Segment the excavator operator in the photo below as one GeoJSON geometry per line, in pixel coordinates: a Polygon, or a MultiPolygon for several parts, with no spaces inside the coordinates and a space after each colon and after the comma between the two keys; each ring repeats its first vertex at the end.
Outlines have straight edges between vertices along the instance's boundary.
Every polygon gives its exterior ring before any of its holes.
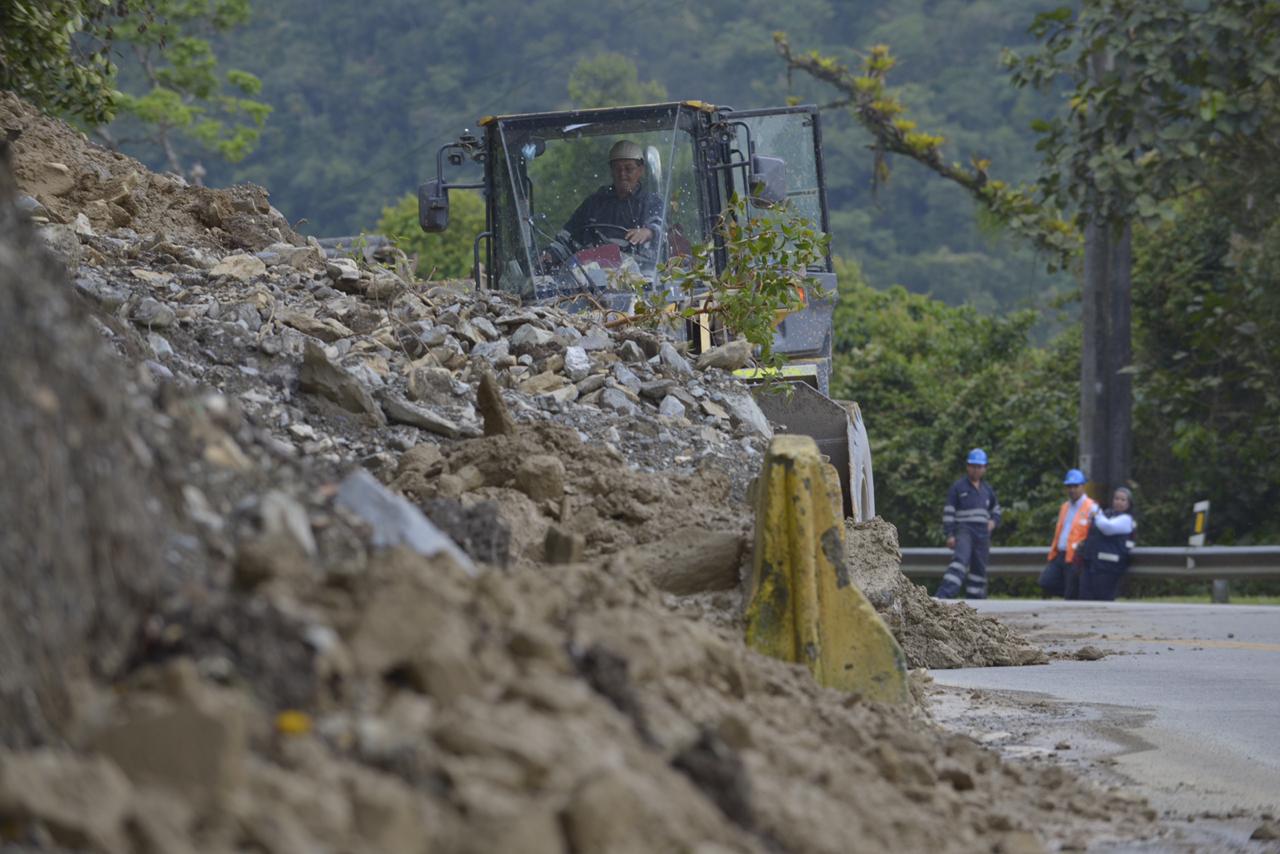
{"type": "Polygon", "coordinates": [[[609,161],[612,184],[600,187],[580,204],[553,240],[540,255],[543,267],[557,267],[565,263],[575,252],[609,242],[634,252],[656,247],[663,219],[661,197],[641,187],[646,172],[642,148],[638,143],[623,139],[610,148],[609,161]]]}

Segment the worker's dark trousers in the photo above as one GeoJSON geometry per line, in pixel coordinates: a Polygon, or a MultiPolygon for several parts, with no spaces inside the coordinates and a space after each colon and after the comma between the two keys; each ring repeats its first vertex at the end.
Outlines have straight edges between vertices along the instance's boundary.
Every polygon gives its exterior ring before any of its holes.
{"type": "Polygon", "coordinates": [[[955,533],[956,543],[951,561],[936,594],[937,598],[955,598],[963,588],[964,598],[982,599],[987,597],[987,566],[989,558],[990,538],[985,532],[979,534],[967,525],[959,525],[955,533]]]}
{"type": "Polygon", "coordinates": [[[1066,599],[1071,600],[1080,598],[1080,580],[1081,570],[1080,566],[1066,563],[1064,554],[1060,552],[1042,571],[1039,582],[1045,597],[1062,596],[1066,599]]]}

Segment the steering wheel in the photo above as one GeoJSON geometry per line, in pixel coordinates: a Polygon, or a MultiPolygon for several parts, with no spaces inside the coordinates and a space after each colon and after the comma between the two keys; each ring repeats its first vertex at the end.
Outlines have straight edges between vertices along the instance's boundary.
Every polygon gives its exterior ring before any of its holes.
{"type": "Polygon", "coordinates": [[[628,248],[634,251],[639,249],[638,245],[632,244],[626,238],[626,234],[632,228],[611,223],[593,223],[588,227],[594,230],[611,229],[615,229],[621,233],[621,237],[606,237],[605,240],[618,245],[623,248],[628,248]]]}

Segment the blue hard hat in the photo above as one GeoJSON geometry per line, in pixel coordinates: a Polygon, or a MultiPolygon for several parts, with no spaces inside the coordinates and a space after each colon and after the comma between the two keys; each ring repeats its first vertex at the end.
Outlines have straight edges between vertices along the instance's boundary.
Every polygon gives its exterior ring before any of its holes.
{"type": "Polygon", "coordinates": [[[1082,485],[1086,483],[1087,479],[1081,470],[1074,468],[1067,471],[1063,483],[1065,485],[1082,485]]]}
{"type": "Polygon", "coordinates": [[[975,448],[969,452],[966,462],[972,465],[988,465],[988,460],[987,455],[983,449],[979,448],[975,448]]]}

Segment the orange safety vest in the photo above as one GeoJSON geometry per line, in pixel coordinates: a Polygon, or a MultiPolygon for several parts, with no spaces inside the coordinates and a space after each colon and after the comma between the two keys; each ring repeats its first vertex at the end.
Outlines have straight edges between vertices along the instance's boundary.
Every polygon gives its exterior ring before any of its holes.
{"type": "MultiPolygon", "coordinates": [[[[1072,523],[1071,529],[1068,534],[1065,561],[1069,564],[1073,561],[1078,547],[1087,537],[1092,516],[1097,506],[1096,501],[1085,495],[1072,523]]],[[[1058,544],[1071,502],[1064,501],[1060,508],[1058,519],[1052,541],[1048,558],[1051,562],[1058,553],[1058,544]]]]}

